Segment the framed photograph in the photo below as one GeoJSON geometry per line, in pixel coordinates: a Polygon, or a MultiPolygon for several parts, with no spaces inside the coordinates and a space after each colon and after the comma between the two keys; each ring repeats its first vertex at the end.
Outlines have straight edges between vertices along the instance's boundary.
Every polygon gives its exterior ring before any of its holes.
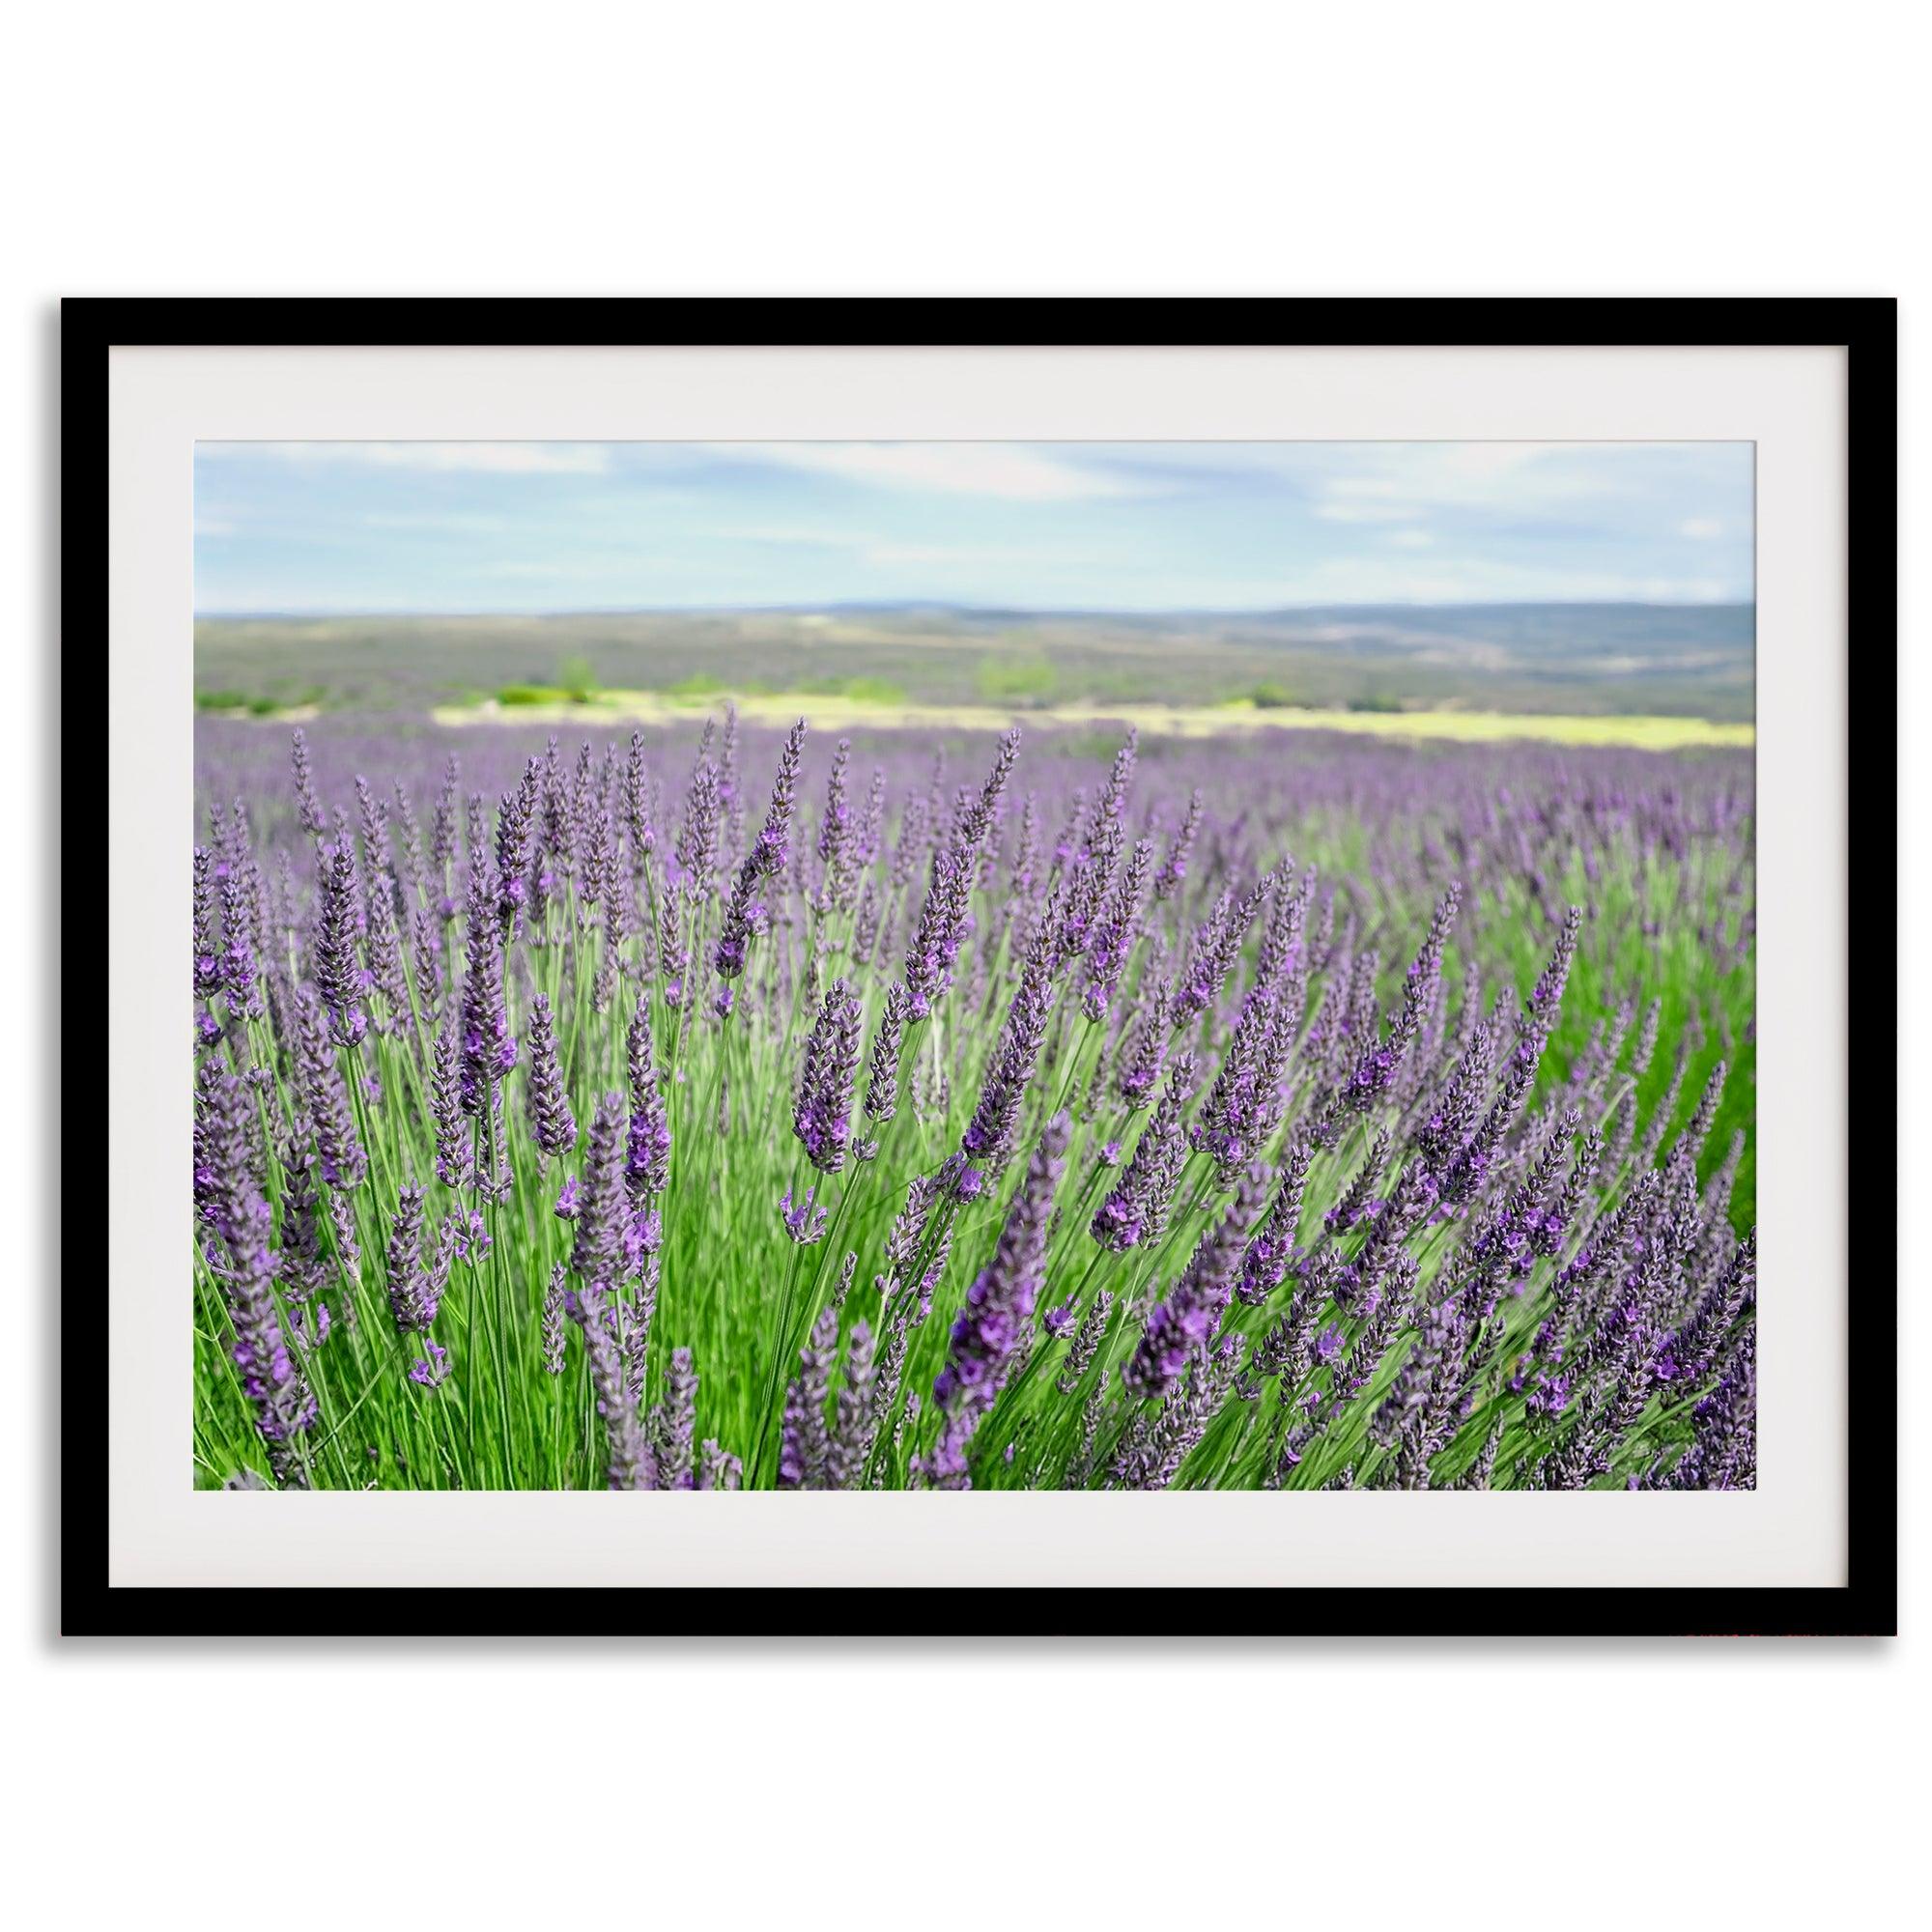
{"type": "MultiPolygon", "coordinates": [[[[1849,1035],[1894,1007],[1895,308],[1889,301],[74,301],[63,319],[64,611],[107,633],[108,1268],[64,1287],[63,1627],[71,1634],[637,1633],[1883,1634],[1895,1628],[1894,1072],[1849,1035]]],[[[74,702],[68,771],[99,770],[99,718],[74,702]]]]}

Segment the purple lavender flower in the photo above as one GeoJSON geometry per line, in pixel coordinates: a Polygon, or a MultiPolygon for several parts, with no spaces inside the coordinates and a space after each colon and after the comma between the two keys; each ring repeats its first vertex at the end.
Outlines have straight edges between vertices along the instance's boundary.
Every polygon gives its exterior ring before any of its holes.
{"type": "Polygon", "coordinates": [[[973,1165],[964,1152],[954,1152],[943,1162],[934,1179],[943,1200],[962,1204],[978,1199],[986,1192],[989,1185],[989,1178],[984,1169],[973,1165]]]}
{"type": "Polygon", "coordinates": [[[795,1204],[792,1189],[788,1186],[780,1204],[780,1212],[788,1236],[797,1245],[814,1245],[824,1237],[829,1220],[829,1210],[821,1207],[814,1208],[815,1185],[807,1187],[795,1204]]]}
{"type": "Polygon", "coordinates": [[[615,823],[609,810],[598,810],[588,813],[583,841],[583,873],[580,896],[585,906],[593,908],[609,903],[614,907],[617,839],[615,823]]]}
{"type": "Polygon", "coordinates": [[[1182,1054],[1170,1070],[1161,1100],[1141,1134],[1122,1179],[1093,1219],[1090,1233],[1102,1247],[1117,1252],[1158,1242],[1185,1162],[1186,1147],[1181,1120],[1194,1071],[1191,1057],[1182,1054]]]}
{"type": "Polygon", "coordinates": [[[270,1248],[271,1213],[258,1176],[254,1101],[243,1080],[211,1066],[204,1071],[198,1092],[195,1183],[203,1217],[226,1250],[226,1264],[217,1271],[235,1338],[230,1351],[279,1481],[304,1483],[306,1473],[290,1445],[315,1423],[319,1406],[285,1343],[274,1293],[276,1263],[270,1248]]]}
{"type": "Polygon", "coordinates": [[[1208,920],[1196,932],[1176,986],[1173,1004],[1175,1025],[1179,1025],[1208,1009],[1215,1001],[1241,950],[1254,918],[1272,890],[1274,881],[1272,873],[1264,875],[1246,896],[1237,896],[1232,888],[1224,891],[1208,920]]]}
{"type": "Polygon", "coordinates": [[[609,1092],[600,1098],[585,1146],[571,1266],[582,1282],[608,1289],[626,1277],[625,1233],[634,1218],[625,1183],[625,1108],[622,1094],[609,1092]]]}
{"type": "Polygon", "coordinates": [[[877,1420],[874,1399],[876,1369],[872,1334],[863,1318],[854,1324],[848,1342],[825,1463],[826,1487],[837,1490],[857,1489],[870,1451],[877,1420]]]}
{"type": "Polygon", "coordinates": [[[637,1414],[637,1403],[629,1388],[609,1293],[600,1283],[588,1282],[577,1293],[575,1318],[583,1337],[598,1413],[603,1420],[608,1453],[608,1486],[613,1491],[654,1490],[658,1479],[657,1456],[637,1414]]]}
{"type": "Polygon", "coordinates": [[[1270,1139],[1279,1122],[1291,1029],[1272,990],[1259,983],[1244,1000],[1224,1058],[1189,1137],[1191,1146],[1214,1158],[1217,1183],[1222,1185],[1270,1139]]]}
{"type": "Polygon", "coordinates": [[[716,1440],[707,1438],[700,1447],[696,1488],[702,1491],[737,1491],[742,1487],[743,1465],[739,1457],[723,1450],[716,1440]]]}
{"type": "Polygon", "coordinates": [[[1210,1350],[1194,1355],[1164,1401],[1142,1406],[1130,1419],[1113,1462],[1112,1481],[1122,1488],[1153,1491],[1169,1488],[1238,1379],[1241,1360],[1240,1339],[1231,1335],[1210,1350]]]}
{"type": "Polygon", "coordinates": [[[1367,1386],[1409,1315],[1416,1283],[1416,1264],[1406,1255],[1398,1258],[1373,1312],[1369,1314],[1347,1355],[1332,1369],[1329,1410],[1330,1414],[1367,1386]]]}
{"type": "Polygon", "coordinates": [[[1106,1337],[1115,1299],[1110,1290],[1102,1288],[1074,1333],[1064,1367],[1056,1379],[1056,1387],[1063,1396],[1071,1396],[1078,1389],[1106,1337]]]}
{"type": "Polygon", "coordinates": [[[563,1081],[550,1004],[542,992],[533,995],[529,1022],[530,1062],[527,1092],[528,1111],[533,1137],[544,1154],[556,1157],[574,1150],[579,1131],[563,1081]]]}
{"type": "Polygon", "coordinates": [[[1517,1023],[1515,1046],[1489,1112],[1449,1161],[1442,1181],[1444,1199],[1453,1202],[1466,1200],[1482,1182],[1534,1082],[1540,1061],[1555,1020],[1581,927],[1582,910],[1573,907],[1567,916],[1549,962],[1538,980],[1517,1023]]]}
{"type": "Polygon", "coordinates": [[[1365,1110],[1388,1090],[1402,1062],[1417,1041],[1437,999],[1441,981],[1442,957],[1460,907],[1462,892],[1460,883],[1451,883],[1439,901],[1422,947],[1406,975],[1403,1006],[1385,1040],[1378,1041],[1371,1035],[1359,1051],[1344,1091],[1345,1104],[1356,1111],[1365,1110]]]}
{"type": "Polygon", "coordinates": [[[351,1102],[330,1038],[323,1007],[305,987],[298,993],[296,1057],[298,1080],[304,1113],[311,1124],[325,1179],[334,1188],[357,1187],[367,1172],[367,1160],[351,1115],[351,1102]]]}
{"type": "Polygon", "coordinates": [[[849,739],[842,737],[837,743],[828,781],[826,798],[817,843],[817,855],[824,869],[826,904],[838,901],[852,841],[853,826],[847,799],[847,772],[851,749],[849,739]]]}
{"type": "Polygon", "coordinates": [[[696,1429],[698,1379],[695,1372],[693,1352],[685,1347],[672,1350],[663,1404],[657,1414],[656,1444],[658,1487],[668,1490],[691,1490],[696,1487],[696,1429]]]}
{"type": "Polygon", "coordinates": [[[1203,794],[1197,786],[1191,793],[1187,810],[1153,884],[1154,897],[1164,902],[1178,892],[1187,875],[1189,858],[1199,831],[1202,815],[1203,794]]]}
{"type": "Polygon", "coordinates": [[[539,760],[529,759],[516,788],[502,798],[498,811],[496,849],[497,910],[506,924],[523,906],[530,864],[541,771],[539,760]]]}
{"type": "Polygon", "coordinates": [[[1143,839],[1136,843],[1126,869],[1107,900],[1088,940],[1085,983],[1081,997],[1082,1009],[1090,1020],[1097,1022],[1107,1014],[1137,933],[1151,864],[1152,842],[1143,839]]]}
{"type": "Polygon", "coordinates": [[[232,1012],[260,1016],[264,1009],[257,979],[256,904],[252,875],[233,867],[220,884],[224,942],[219,974],[232,1012]]]}
{"type": "Polygon", "coordinates": [[[749,940],[764,927],[765,913],[757,895],[763,882],[781,871],[788,857],[788,831],[807,724],[802,719],[794,724],[783,749],[766,821],[743,863],[715,945],[713,962],[722,979],[733,980],[743,972],[749,940]]]}
{"type": "Polygon", "coordinates": [[[463,1121],[459,1046],[455,1033],[446,1029],[436,1037],[431,1080],[431,1113],[436,1151],[435,1165],[437,1178],[453,1190],[468,1188],[472,1179],[472,1142],[463,1121]]]}
{"type": "Polygon", "coordinates": [[[480,867],[472,867],[467,914],[467,970],[461,997],[461,1100],[464,1113],[481,1117],[489,1111],[496,1086],[516,1065],[517,1043],[511,1033],[503,982],[502,932],[496,918],[491,883],[480,867]]]}
{"type": "Polygon", "coordinates": [[[1673,1378],[1693,1385],[1704,1381],[1719,1354],[1720,1346],[1751,1299],[1755,1287],[1756,1233],[1753,1229],[1738,1243],[1721,1276],[1700,1300],[1690,1321],[1670,1339],[1665,1351],[1673,1378]]]}
{"type": "Polygon", "coordinates": [[[1095,937],[1095,925],[1114,882],[1123,838],[1122,815],[1137,757],[1137,732],[1130,729],[1114,764],[1086,837],[1067,852],[1064,890],[1058,907],[1060,921],[1059,947],[1064,958],[1085,953],[1095,937]]]}
{"type": "Polygon", "coordinates": [[[1022,1099],[1036,1068],[1052,1009],[1053,950],[1050,936],[1043,927],[1030,947],[997,1048],[989,1064],[975,1111],[962,1139],[961,1151],[975,1161],[983,1175],[991,1175],[1003,1167],[1011,1151],[1022,1099]]]}
{"type": "Polygon", "coordinates": [[[453,753],[446,759],[441,784],[433,813],[430,848],[431,861],[440,871],[444,871],[457,855],[456,826],[458,802],[460,794],[460,762],[453,753]]]}
{"type": "Polygon", "coordinates": [[[472,1268],[478,1266],[491,1251],[493,1239],[488,1223],[481,1211],[473,1208],[459,1209],[447,1217],[443,1225],[443,1239],[453,1256],[472,1268]]]}
{"type": "Polygon", "coordinates": [[[346,845],[325,847],[321,855],[320,907],[315,956],[317,983],[327,1010],[330,1034],[340,1045],[356,1046],[367,1033],[367,1019],[360,1007],[367,981],[355,951],[360,919],[354,857],[346,845]]]}
{"type": "Polygon", "coordinates": [[[387,1291],[392,1316],[399,1332],[410,1333],[428,1331],[439,1309],[454,1249],[454,1240],[448,1234],[433,1253],[424,1251],[424,1189],[417,1185],[405,1185],[400,1191],[387,1249],[387,1291]]]}
{"type": "Polygon", "coordinates": [[[647,782],[641,731],[633,731],[629,744],[623,787],[624,822],[630,844],[634,870],[640,869],[643,861],[655,848],[655,832],[652,818],[650,789],[647,782]]]}
{"type": "Polygon", "coordinates": [[[720,776],[711,753],[715,727],[708,722],[693,768],[674,849],[675,879],[701,888],[709,882],[717,852],[720,810],[720,776]]]}
{"type": "Polygon", "coordinates": [[[1693,1410],[1693,1441],[1671,1471],[1669,1487],[1725,1491],[1756,1488],[1756,1426],[1755,1330],[1747,1326],[1740,1335],[1718,1384],[1693,1410]]]}
{"type": "Polygon", "coordinates": [[[292,1304],[303,1304],[321,1293],[327,1278],[321,1235],[321,1197],[315,1185],[308,1153],[309,1131],[305,1122],[298,1120],[279,1154],[286,1179],[281,1203],[277,1281],[285,1299],[292,1304]]]}
{"type": "Polygon", "coordinates": [[[928,1478],[942,1487],[966,1485],[966,1444],[979,1416],[992,1405],[1014,1350],[1029,1328],[1042,1278],[1048,1220],[1070,1135],[1070,1120],[1064,1112],[1048,1122],[1013,1199],[993,1258],[974,1280],[951,1330],[948,1359],[934,1385],[934,1400],[949,1420],[928,1466],[928,1478]]]}
{"type": "Polygon", "coordinates": [[[433,1390],[439,1387],[448,1378],[449,1371],[447,1350],[432,1338],[425,1337],[423,1343],[426,1354],[411,1362],[407,1375],[411,1381],[424,1388],[433,1390]]]}
{"type": "Polygon", "coordinates": [[[541,1310],[540,1330],[543,1366],[546,1373],[554,1376],[562,1374],[565,1365],[566,1264],[558,1262],[553,1269],[541,1310]]]}
{"type": "Polygon", "coordinates": [[[626,1180],[634,1205],[640,1205],[645,1198],[663,1192],[668,1183],[671,1137],[664,1097],[657,1077],[648,993],[639,994],[627,1034],[627,1058],[631,1108],[626,1150],[626,1180]]]}
{"type": "Polygon", "coordinates": [[[1017,902],[1030,897],[1038,876],[1039,841],[1038,804],[1037,794],[1029,790],[1023,802],[1019,830],[1015,842],[1010,874],[1012,895],[1017,902]]]}
{"type": "Polygon", "coordinates": [[[298,725],[292,733],[291,757],[298,820],[302,831],[319,839],[327,834],[327,823],[316,796],[304,731],[298,725]]]}
{"type": "Polygon", "coordinates": [[[1116,1084],[1119,1094],[1131,1110],[1139,1110],[1150,1103],[1162,1072],[1171,1031],[1170,1017],[1173,988],[1165,980],[1156,985],[1151,998],[1145,1007],[1132,1037],[1132,1052],[1123,1052],[1116,1084]]]}
{"type": "Polygon", "coordinates": [[[895,983],[888,987],[879,1026],[873,1037],[868,1062],[865,1112],[875,1126],[882,1127],[893,1119],[896,1110],[900,1049],[909,1009],[908,998],[902,986],[895,983]]]}
{"type": "Polygon", "coordinates": [[[442,968],[440,932],[434,914],[425,906],[417,909],[412,924],[412,944],[416,1016],[421,1029],[432,1034],[440,1025],[442,991],[442,968]]]}
{"type": "Polygon", "coordinates": [[[823,1489],[834,1450],[825,1410],[838,1336],[838,1317],[830,1307],[820,1311],[808,1343],[800,1350],[800,1373],[787,1386],[781,1429],[778,1485],[785,1489],[823,1489]]]}
{"type": "Polygon", "coordinates": [[[1306,1142],[1292,1147],[1281,1168],[1276,1194],[1241,1258],[1239,1273],[1233,1291],[1243,1306],[1264,1307],[1284,1283],[1295,1253],[1295,1238],[1313,1151],[1306,1142]]]}
{"type": "Polygon", "coordinates": [[[967,802],[942,849],[934,853],[920,920],[908,948],[903,981],[908,1019],[916,1021],[927,1017],[933,1002],[948,984],[965,934],[971,896],[982,846],[1017,755],[1020,734],[1016,727],[1001,739],[993,767],[980,794],[967,802]]]}
{"type": "Polygon", "coordinates": [[[794,1132],[812,1166],[821,1173],[836,1173],[843,1167],[850,1143],[851,1110],[861,1046],[862,1009],[841,978],[828,987],[805,1049],[793,1118],[794,1132]]]}
{"type": "Polygon", "coordinates": [[[1265,1169],[1257,1168],[1243,1175],[1227,1216],[1206,1233],[1170,1294],[1150,1309],[1139,1344],[1122,1370],[1122,1384],[1128,1395],[1137,1399],[1165,1394],[1191,1361],[1203,1358],[1218,1330],[1232,1298],[1235,1279],[1250,1233],[1260,1213],[1268,1177],[1265,1169]]]}
{"type": "Polygon", "coordinates": [[[193,988],[198,997],[206,998],[219,991],[222,983],[221,966],[214,930],[214,854],[208,848],[197,844],[193,853],[192,922],[193,988]]]}

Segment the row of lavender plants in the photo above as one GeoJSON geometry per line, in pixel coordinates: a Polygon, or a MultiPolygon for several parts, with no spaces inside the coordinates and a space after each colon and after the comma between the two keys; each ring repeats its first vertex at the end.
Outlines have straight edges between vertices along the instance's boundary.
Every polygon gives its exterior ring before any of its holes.
{"type": "Polygon", "coordinates": [[[1301,735],[1109,749],[1066,739],[816,745],[741,733],[729,713],[696,739],[533,747],[508,733],[275,736],[242,724],[203,726],[193,874],[195,1464],[203,1485],[369,1488],[1751,1488],[1755,1473],[1751,792],[1748,759],[1522,748],[1425,750],[1301,735]]]}

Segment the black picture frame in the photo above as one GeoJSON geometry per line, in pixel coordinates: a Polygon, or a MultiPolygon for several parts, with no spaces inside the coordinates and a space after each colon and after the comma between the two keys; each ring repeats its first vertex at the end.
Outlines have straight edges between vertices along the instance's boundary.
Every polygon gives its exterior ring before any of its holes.
{"type": "MultiPolygon", "coordinates": [[[[116,346],[291,347],[850,346],[1841,347],[1846,351],[1847,611],[1850,744],[1846,949],[1862,1004],[1896,1009],[1897,313],[1891,298],[900,299],[71,299],[60,315],[62,622],[77,636],[107,620],[108,352],[116,346]]],[[[62,1294],[60,1625],[65,1635],[724,1635],[899,1630],[931,1635],[1140,1630],[1188,1636],[1799,1634],[1893,1634],[1897,1592],[1896,1065],[1883,1050],[1844,1068],[1857,1211],[1846,1213],[1847,1278],[1859,1299],[1856,1386],[1847,1385],[1846,1583],[1829,1587],[1327,1587],[1259,1590],[1186,1586],[1072,1589],[808,1587],[641,1589],[564,1587],[112,1587],[107,1580],[107,1443],[99,1424],[99,1283],[81,1276],[62,1294]]],[[[63,810],[85,813],[98,745],[63,722],[63,810]]],[[[64,1173],[91,1176],[70,1118],[63,1123],[64,1173]]]]}

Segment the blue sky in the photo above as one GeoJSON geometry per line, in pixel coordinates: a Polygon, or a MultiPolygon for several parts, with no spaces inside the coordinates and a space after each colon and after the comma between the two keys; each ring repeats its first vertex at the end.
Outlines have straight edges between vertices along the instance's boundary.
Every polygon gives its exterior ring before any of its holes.
{"type": "Polygon", "coordinates": [[[195,582],[198,612],[499,612],[910,601],[1039,609],[1239,610],[1313,604],[1599,601],[1735,602],[1752,598],[1752,447],[1740,443],[202,443],[195,454],[195,582]]]}

